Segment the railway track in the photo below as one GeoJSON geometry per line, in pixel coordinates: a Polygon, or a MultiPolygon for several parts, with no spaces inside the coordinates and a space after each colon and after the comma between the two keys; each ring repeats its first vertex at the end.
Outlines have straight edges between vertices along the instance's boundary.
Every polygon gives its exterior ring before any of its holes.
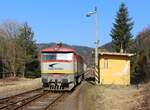
{"type": "Polygon", "coordinates": [[[55,102],[57,102],[57,100],[61,98],[64,94],[65,93],[54,93],[48,92],[44,94],[40,97],[32,100],[28,102],[23,104],[23,105],[16,108],[14,109],[17,110],[46,110],[50,109],[55,102]]]}
{"type": "Polygon", "coordinates": [[[26,100],[32,97],[36,97],[43,93],[43,89],[42,88],[38,88],[40,89],[37,89],[29,91],[15,95],[3,98],[0,99],[0,110],[3,109],[9,108],[10,106],[14,106],[18,104],[24,100],[26,100]]]}
{"type": "Polygon", "coordinates": [[[42,87],[41,89],[39,89],[23,93],[9,97],[8,97],[1,99],[0,100],[0,110],[47,110],[56,102],[67,93],[62,93],[56,92],[56,93],[48,91],[43,91],[42,87]]]}

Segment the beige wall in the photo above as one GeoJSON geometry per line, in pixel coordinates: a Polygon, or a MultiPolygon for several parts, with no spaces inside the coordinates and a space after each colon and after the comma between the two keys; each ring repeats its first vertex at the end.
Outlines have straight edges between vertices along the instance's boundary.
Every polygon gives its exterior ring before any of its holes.
{"type": "Polygon", "coordinates": [[[99,64],[100,72],[100,84],[109,84],[124,85],[129,85],[130,83],[130,61],[128,56],[114,55],[101,55],[100,58],[99,62],[100,66],[99,64]]]}

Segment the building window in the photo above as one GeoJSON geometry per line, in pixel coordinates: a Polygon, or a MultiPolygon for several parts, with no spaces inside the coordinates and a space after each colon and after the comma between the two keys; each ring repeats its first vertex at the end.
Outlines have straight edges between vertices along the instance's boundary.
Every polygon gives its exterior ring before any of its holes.
{"type": "Polygon", "coordinates": [[[104,69],[108,69],[108,59],[105,58],[104,61],[104,69]]]}

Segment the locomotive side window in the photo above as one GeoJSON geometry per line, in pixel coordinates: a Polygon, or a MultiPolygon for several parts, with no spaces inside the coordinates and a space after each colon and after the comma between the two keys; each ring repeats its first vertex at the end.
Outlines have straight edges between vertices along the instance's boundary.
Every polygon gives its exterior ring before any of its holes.
{"type": "Polygon", "coordinates": [[[74,53],[43,53],[42,58],[42,60],[46,61],[47,60],[72,60],[73,54],[74,53]]]}
{"type": "Polygon", "coordinates": [[[56,60],[56,54],[43,54],[42,60],[45,60],[43,61],[48,60],[56,60]]]}

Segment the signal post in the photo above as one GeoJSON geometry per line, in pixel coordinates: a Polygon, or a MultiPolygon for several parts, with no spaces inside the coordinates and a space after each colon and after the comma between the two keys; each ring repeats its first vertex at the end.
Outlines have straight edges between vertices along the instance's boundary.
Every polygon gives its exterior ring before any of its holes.
{"type": "Polygon", "coordinates": [[[94,11],[91,11],[86,14],[87,17],[91,17],[89,16],[94,15],[95,29],[95,76],[96,84],[99,84],[100,82],[100,75],[98,69],[98,54],[99,40],[98,39],[99,35],[98,31],[99,33],[98,28],[99,30],[98,25],[98,12],[97,7],[94,7],[94,11]]]}

